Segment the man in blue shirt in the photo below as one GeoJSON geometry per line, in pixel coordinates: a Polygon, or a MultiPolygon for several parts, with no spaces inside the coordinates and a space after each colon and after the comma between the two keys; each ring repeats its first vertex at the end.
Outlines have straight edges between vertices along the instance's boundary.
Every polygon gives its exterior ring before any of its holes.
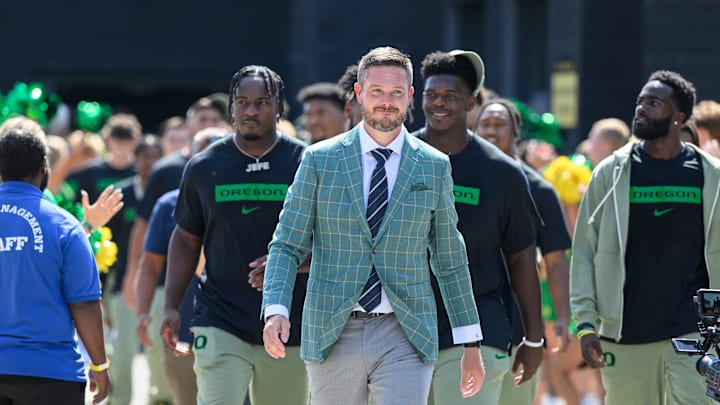
{"type": "Polygon", "coordinates": [[[0,175],[4,181],[0,187],[0,283],[4,291],[0,296],[0,307],[6,309],[0,321],[0,404],[50,403],[83,405],[86,379],[77,336],[83,341],[92,362],[89,374],[92,389],[98,391],[93,400],[96,404],[106,397],[109,389],[108,362],[105,355],[100,303],[100,285],[95,261],[85,232],[74,217],[43,198],[42,190],[46,187],[49,173],[45,143],[40,135],[27,130],[13,129],[0,134],[0,175]]]}

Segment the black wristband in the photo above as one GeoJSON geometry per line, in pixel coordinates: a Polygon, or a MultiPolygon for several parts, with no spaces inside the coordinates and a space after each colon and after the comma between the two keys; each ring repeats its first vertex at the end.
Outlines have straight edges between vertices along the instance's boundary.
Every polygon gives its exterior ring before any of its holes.
{"type": "Polygon", "coordinates": [[[478,341],[474,341],[476,342],[471,342],[463,343],[463,346],[466,348],[479,348],[480,346],[480,342],[478,341]]]}
{"type": "Polygon", "coordinates": [[[577,330],[579,331],[586,330],[594,330],[595,328],[595,326],[593,324],[589,323],[582,323],[577,326],[577,330]]]}

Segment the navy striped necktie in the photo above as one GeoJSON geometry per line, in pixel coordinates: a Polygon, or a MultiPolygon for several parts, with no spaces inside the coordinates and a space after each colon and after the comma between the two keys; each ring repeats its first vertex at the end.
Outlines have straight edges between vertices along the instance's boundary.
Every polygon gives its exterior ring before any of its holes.
{"type": "MultiPolygon", "coordinates": [[[[372,156],[376,159],[377,163],[371,177],[370,188],[366,213],[369,226],[373,239],[376,235],[388,204],[388,188],[386,172],[384,166],[392,151],[389,149],[378,148],[371,151],[372,156]]],[[[381,298],[381,285],[374,265],[369,278],[359,299],[359,303],[366,312],[370,312],[380,304],[381,298]]]]}

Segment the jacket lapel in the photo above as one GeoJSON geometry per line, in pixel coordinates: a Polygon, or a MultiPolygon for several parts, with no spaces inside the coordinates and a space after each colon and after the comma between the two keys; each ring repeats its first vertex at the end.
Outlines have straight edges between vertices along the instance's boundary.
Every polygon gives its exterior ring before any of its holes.
{"type": "Polygon", "coordinates": [[[363,181],[362,166],[360,144],[358,137],[358,127],[356,127],[348,132],[344,139],[338,143],[337,152],[340,168],[344,175],[344,181],[354,208],[354,213],[361,226],[363,233],[371,244],[373,239],[366,218],[363,188],[363,181]]]}

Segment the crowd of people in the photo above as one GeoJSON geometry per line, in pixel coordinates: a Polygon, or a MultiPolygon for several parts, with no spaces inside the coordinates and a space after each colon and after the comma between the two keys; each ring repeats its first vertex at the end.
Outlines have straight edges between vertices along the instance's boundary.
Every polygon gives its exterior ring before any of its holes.
{"type": "Polygon", "coordinates": [[[93,403],[130,404],[133,392],[132,362],[141,350],[146,354],[150,373],[149,404],[463,404],[710,404],[693,358],[674,354],[670,338],[697,338],[697,312],[692,299],[697,289],[719,287],[720,265],[716,212],[720,185],[720,104],[707,100],[696,103],[694,85],[674,71],[655,71],[639,91],[631,127],[616,117],[598,120],[572,157],[559,157],[554,147],[540,139],[521,139],[523,116],[515,103],[484,87],[485,65],[476,51],[431,52],[420,61],[423,127],[411,133],[404,124],[413,120],[414,68],[409,57],[391,46],[370,50],[335,82],[311,83],[296,94],[303,111],[294,125],[288,118],[284,79],[268,66],[247,65],[232,75],[228,93],[200,98],[181,116],[168,117],[152,135],[130,112],[111,115],[97,133],[48,134],[28,117],[11,118],[0,126],[0,286],[0,305],[12,309],[0,321],[0,405],[40,403],[83,404],[86,380],[95,392],[93,403]],[[99,276],[91,236],[104,226],[111,231],[118,255],[107,275],[99,276]],[[77,219],[58,205],[56,196],[79,203],[81,214],[77,219]]]}

